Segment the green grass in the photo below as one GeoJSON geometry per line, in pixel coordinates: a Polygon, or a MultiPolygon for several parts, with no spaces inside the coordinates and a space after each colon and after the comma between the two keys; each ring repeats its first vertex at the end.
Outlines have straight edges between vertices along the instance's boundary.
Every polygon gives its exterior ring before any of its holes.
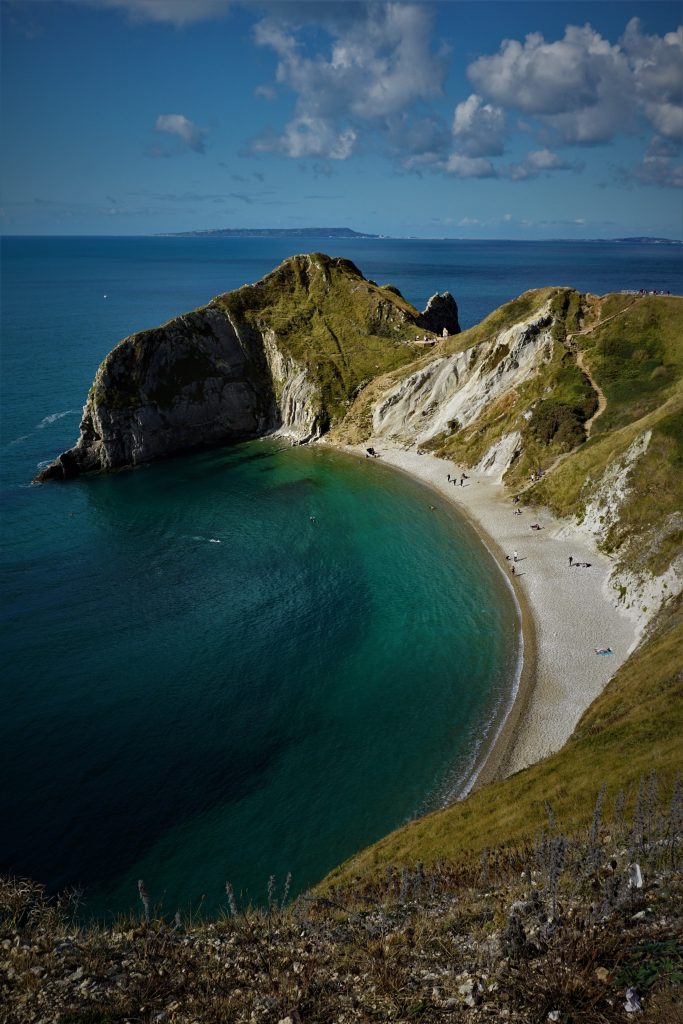
{"type": "Polygon", "coordinates": [[[310,378],[319,388],[329,420],[334,424],[342,418],[359,389],[380,375],[414,361],[418,350],[410,342],[425,332],[416,327],[417,311],[393,289],[378,286],[366,280],[351,262],[316,253],[291,258],[255,285],[219,297],[213,302],[217,307],[260,330],[273,329],[278,347],[308,370],[310,378]]]}
{"type": "Polygon", "coordinates": [[[546,822],[546,802],[550,803],[567,832],[589,826],[597,791],[605,783],[607,801],[612,801],[620,790],[625,790],[627,806],[633,802],[640,778],[656,767],[663,790],[672,789],[676,773],[683,767],[683,674],[680,654],[683,643],[683,612],[679,601],[661,616],[658,636],[646,643],[622,666],[601,695],[583,715],[568,743],[560,752],[500,782],[489,784],[457,804],[409,823],[347,861],[328,876],[321,885],[321,891],[350,882],[354,877],[377,877],[390,864],[434,864],[442,858],[453,858],[506,844],[515,847],[531,840],[546,822]]]}
{"type": "Polygon", "coordinates": [[[607,410],[595,423],[594,433],[603,434],[631,423],[657,408],[680,383],[683,372],[683,347],[682,342],[683,300],[675,297],[652,296],[626,302],[624,296],[610,296],[603,303],[601,319],[623,308],[622,314],[591,333],[577,339],[585,353],[590,368],[607,399],[607,410]]]}

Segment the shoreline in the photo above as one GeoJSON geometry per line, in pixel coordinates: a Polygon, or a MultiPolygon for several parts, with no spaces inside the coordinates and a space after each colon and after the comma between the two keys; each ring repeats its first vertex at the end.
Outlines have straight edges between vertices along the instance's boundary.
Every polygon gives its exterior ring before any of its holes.
{"type": "MultiPolygon", "coordinates": [[[[524,508],[520,516],[514,515],[515,507],[500,481],[470,468],[466,485],[455,487],[446,477],[457,475],[461,467],[428,453],[418,455],[416,447],[404,448],[371,439],[380,454],[381,462],[429,487],[465,518],[498,566],[514,596],[520,622],[520,665],[509,697],[489,739],[477,753],[472,769],[457,800],[486,784],[519,771],[559,750],[571,735],[578,720],[630,654],[640,636],[634,622],[610,601],[607,583],[614,564],[577,527],[554,518],[548,510],[524,508]],[[519,550],[519,570],[513,578],[506,553],[519,550]],[[611,646],[614,654],[602,658],[595,653],[595,647],[611,646]],[[590,562],[590,568],[568,566],[570,553],[574,562],[590,562]],[[530,522],[539,522],[541,531],[530,531],[530,522]]],[[[365,448],[326,441],[321,443],[363,459],[365,448]]]]}

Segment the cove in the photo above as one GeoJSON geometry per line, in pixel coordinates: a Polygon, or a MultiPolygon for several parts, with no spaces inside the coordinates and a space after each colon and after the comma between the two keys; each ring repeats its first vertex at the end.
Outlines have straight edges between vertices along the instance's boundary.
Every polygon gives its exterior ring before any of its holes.
{"type": "Polygon", "coordinates": [[[86,912],[102,917],[135,904],[138,878],[144,878],[153,901],[171,915],[179,905],[216,909],[224,900],[225,881],[254,901],[262,900],[270,874],[281,884],[291,871],[293,893],[305,889],[353,852],[457,792],[512,687],[518,650],[516,610],[505,581],[471,528],[429,490],[387,467],[316,446],[292,448],[272,438],[158,464],[131,472],[26,490],[24,500],[39,503],[32,518],[50,520],[50,547],[21,553],[22,583],[12,614],[8,686],[1,719],[0,748],[17,781],[0,794],[1,819],[13,823],[3,846],[2,869],[32,876],[54,888],[84,886],[86,912]]]}

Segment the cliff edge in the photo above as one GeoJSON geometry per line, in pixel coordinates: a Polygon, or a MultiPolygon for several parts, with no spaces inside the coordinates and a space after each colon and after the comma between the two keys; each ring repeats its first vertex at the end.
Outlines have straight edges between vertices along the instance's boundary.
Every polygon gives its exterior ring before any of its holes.
{"type": "Polygon", "coordinates": [[[38,475],[37,482],[138,465],[173,454],[281,431],[298,444],[320,436],[344,415],[356,394],[377,375],[413,361],[425,342],[459,331],[456,303],[448,293],[432,297],[424,313],[420,313],[393,288],[368,281],[350,261],[317,253],[291,257],[260,281],[214,298],[208,305],[120,341],[99,366],[84,408],[78,441],[38,475]]]}

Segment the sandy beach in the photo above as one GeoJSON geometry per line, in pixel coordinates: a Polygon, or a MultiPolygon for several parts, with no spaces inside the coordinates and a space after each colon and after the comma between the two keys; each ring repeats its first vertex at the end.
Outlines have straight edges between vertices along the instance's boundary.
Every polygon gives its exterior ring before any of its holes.
{"type": "MultiPolygon", "coordinates": [[[[426,483],[467,517],[513,586],[520,607],[524,648],[522,675],[508,714],[477,773],[477,785],[519,770],[559,750],[571,734],[583,712],[599,694],[638,642],[636,623],[610,602],[608,584],[612,564],[580,530],[542,510],[537,512],[524,508],[520,515],[514,514],[516,507],[500,482],[470,468],[463,471],[469,475],[462,486],[448,482],[448,475],[460,477],[462,468],[442,458],[376,443],[382,461],[426,483]],[[613,653],[604,657],[594,650],[609,647],[613,653]],[[570,565],[570,555],[573,562],[590,563],[590,567],[570,565]],[[539,523],[541,530],[531,530],[531,523],[539,523]]],[[[346,451],[365,457],[364,449],[344,447],[346,451]]]]}

